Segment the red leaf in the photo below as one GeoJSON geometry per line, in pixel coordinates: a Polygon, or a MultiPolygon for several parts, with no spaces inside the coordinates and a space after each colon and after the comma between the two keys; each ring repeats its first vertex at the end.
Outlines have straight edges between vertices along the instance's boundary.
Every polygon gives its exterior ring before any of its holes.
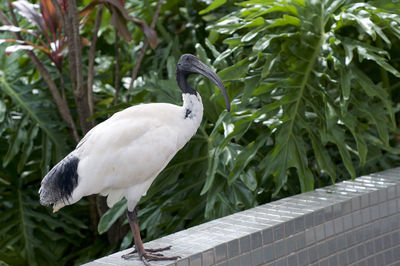
{"type": "Polygon", "coordinates": [[[64,10],[64,14],[68,9],[68,0],[59,0],[59,4],[62,10],[63,12],[64,10]]]}
{"type": "Polygon", "coordinates": [[[49,29],[53,36],[57,36],[57,32],[61,26],[61,22],[59,17],[58,16],[55,8],[51,0],[40,0],[40,6],[43,17],[45,23],[45,27],[49,29]]]}

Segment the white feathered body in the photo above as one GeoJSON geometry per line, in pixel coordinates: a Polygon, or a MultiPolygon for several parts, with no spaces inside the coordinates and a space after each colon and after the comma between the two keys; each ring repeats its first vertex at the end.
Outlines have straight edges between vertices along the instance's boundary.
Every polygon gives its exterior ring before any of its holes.
{"type": "Polygon", "coordinates": [[[72,157],[76,157],[80,160],[77,166],[77,184],[68,198],[56,202],[46,201],[46,196],[49,192],[52,182],[46,182],[46,179],[54,178],[54,174],[49,174],[43,179],[40,191],[42,202],[54,205],[54,210],[76,202],[85,196],[98,193],[108,196],[107,201],[108,206],[111,207],[123,197],[127,198],[129,211],[133,210],[141,196],[145,194],[152,182],[179,150],[187,143],[197,130],[202,120],[203,106],[199,95],[183,94],[183,106],[164,103],[143,104],[131,107],[115,114],[107,120],[93,128],[84,138],[65,160],[72,157]]]}

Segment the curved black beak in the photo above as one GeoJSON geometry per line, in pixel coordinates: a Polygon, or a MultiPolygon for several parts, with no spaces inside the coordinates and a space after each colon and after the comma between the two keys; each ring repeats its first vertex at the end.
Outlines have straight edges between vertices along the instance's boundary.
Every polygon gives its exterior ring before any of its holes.
{"type": "Polygon", "coordinates": [[[203,63],[196,57],[192,55],[188,54],[183,54],[178,62],[178,68],[179,68],[183,71],[184,71],[188,74],[200,74],[204,76],[210,80],[219,87],[220,90],[224,97],[227,110],[230,111],[230,102],[225,88],[222,81],[221,80],[215,72],[206,65],[203,63]]]}

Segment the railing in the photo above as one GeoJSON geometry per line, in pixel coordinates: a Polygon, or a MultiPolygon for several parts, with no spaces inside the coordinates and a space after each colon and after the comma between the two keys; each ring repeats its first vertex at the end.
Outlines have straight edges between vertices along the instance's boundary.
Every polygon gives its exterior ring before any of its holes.
{"type": "MultiPolygon", "coordinates": [[[[182,257],[179,261],[151,262],[151,265],[197,265],[243,265],[347,265],[351,264],[362,265],[394,265],[400,262],[400,168],[393,169],[357,178],[353,181],[347,181],[313,191],[276,201],[206,223],[145,243],[145,247],[160,247],[172,245],[172,250],[164,252],[164,255],[178,255],[182,257]]],[[[125,260],[120,257],[132,250],[128,249],[96,260],[85,265],[144,265],[138,260],[125,260]]]]}

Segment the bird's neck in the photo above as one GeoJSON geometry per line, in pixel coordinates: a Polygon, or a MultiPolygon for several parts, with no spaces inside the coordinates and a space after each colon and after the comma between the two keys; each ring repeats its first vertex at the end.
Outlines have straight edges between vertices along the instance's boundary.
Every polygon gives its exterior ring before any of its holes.
{"type": "Polygon", "coordinates": [[[182,91],[183,94],[189,94],[196,95],[197,93],[195,89],[191,87],[187,81],[188,75],[188,74],[182,71],[178,70],[176,72],[176,77],[178,85],[182,91]]]}

